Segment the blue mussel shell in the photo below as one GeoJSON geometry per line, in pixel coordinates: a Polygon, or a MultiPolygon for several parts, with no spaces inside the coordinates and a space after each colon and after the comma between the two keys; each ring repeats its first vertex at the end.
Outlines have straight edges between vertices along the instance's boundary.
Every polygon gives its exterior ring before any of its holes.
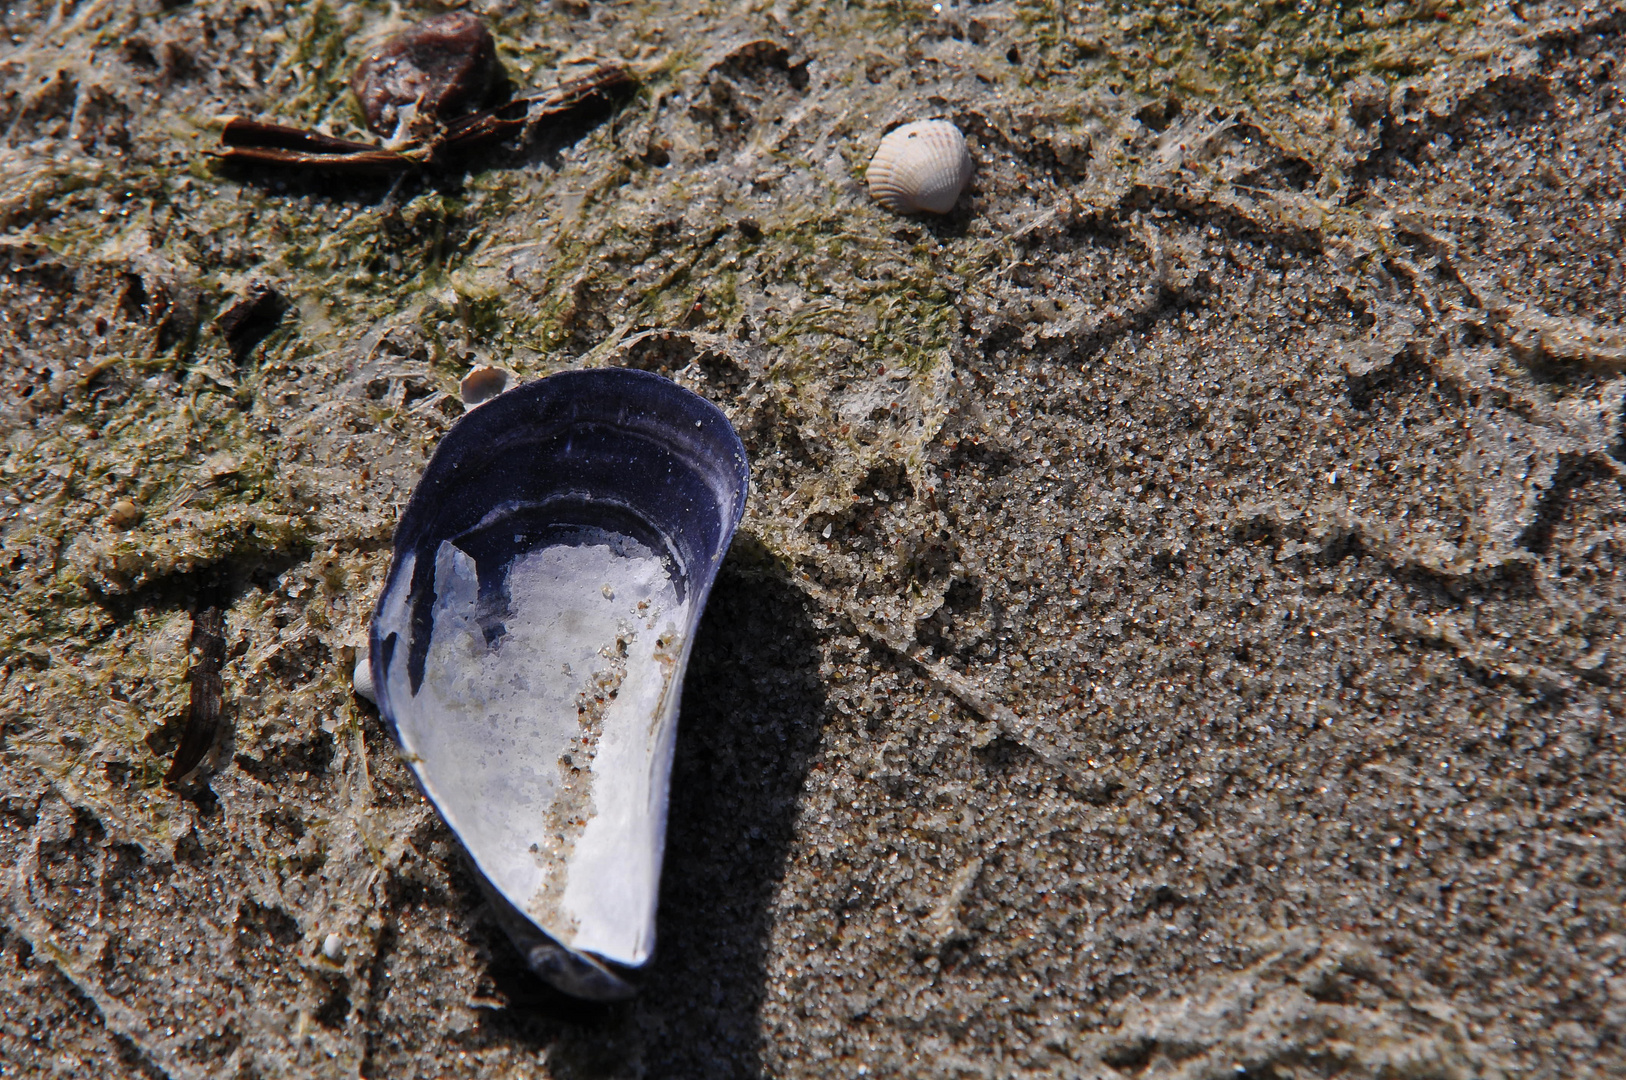
{"type": "Polygon", "coordinates": [[[683,673],[703,606],[744,509],[750,471],[742,443],[719,408],[660,376],[622,368],[565,372],[503,393],[468,413],[441,441],[399,521],[390,571],[372,621],[369,662],[379,707],[423,789],[468,852],[499,921],[539,976],[568,993],[600,1001],[625,997],[652,951],[672,752],[683,673]]]}

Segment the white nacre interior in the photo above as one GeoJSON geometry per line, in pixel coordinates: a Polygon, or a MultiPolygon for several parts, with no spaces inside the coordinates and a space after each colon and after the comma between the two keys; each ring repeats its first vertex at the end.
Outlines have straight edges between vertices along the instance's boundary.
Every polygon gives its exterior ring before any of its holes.
{"type": "MultiPolygon", "coordinates": [[[[551,543],[516,556],[508,568],[506,604],[498,612],[479,596],[475,561],[449,540],[436,553],[431,635],[421,684],[413,694],[405,661],[387,665],[388,693],[400,742],[421,783],[492,885],[561,945],[630,966],[642,965],[652,953],[677,705],[692,629],[690,603],[679,598],[674,560],[631,537],[585,528],[565,543],[551,543]]],[[[409,592],[415,561],[408,557],[379,610],[381,634],[408,640],[409,592]]]]}

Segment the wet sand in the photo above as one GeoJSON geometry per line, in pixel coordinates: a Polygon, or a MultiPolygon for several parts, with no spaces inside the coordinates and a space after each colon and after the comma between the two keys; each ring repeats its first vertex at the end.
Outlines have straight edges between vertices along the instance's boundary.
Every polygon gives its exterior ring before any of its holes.
{"type": "Polygon", "coordinates": [[[230,114],[366,137],[346,84],[355,62],[398,25],[381,7],[198,3],[12,5],[0,27],[0,947],[0,1056],[21,1076],[1073,1077],[1616,1076],[1626,1067],[1626,917],[1622,913],[1623,446],[1625,125],[1619,9],[1555,5],[1047,6],[481,5],[513,86],[540,91],[592,59],[627,63],[642,87],[613,106],[458,164],[388,179],[216,168],[206,156],[230,114]],[[752,453],[752,502],[697,639],[683,705],[656,959],[636,1001],[595,1009],[552,997],[527,975],[350,674],[388,558],[392,525],[429,451],[460,413],[457,380],[483,362],[531,377],[591,364],[659,370],[724,407],[752,453]],[[966,132],[977,172],[953,214],[902,219],[868,198],[862,169],[886,129],[937,116],[966,132]],[[163,784],[194,704],[195,626],[220,617],[225,643],[208,751],[190,784],[163,784]]]}

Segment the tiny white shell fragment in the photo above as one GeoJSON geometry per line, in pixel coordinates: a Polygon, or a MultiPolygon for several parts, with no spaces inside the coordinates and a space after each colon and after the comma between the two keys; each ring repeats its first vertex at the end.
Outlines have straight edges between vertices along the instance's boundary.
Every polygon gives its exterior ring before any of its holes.
{"type": "Polygon", "coordinates": [[[352,677],[354,694],[376,705],[377,703],[376,691],[372,676],[369,655],[364,649],[355,664],[352,677]]]}
{"type": "Polygon", "coordinates": [[[328,959],[336,961],[343,957],[344,951],[342,940],[337,933],[329,933],[325,938],[321,947],[322,955],[328,959]]]}
{"type": "Polygon", "coordinates": [[[484,403],[502,393],[508,386],[511,374],[505,369],[489,366],[479,366],[471,370],[460,382],[460,396],[466,406],[473,407],[484,403]]]}
{"type": "Polygon", "coordinates": [[[907,124],[892,131],[883,138],[865,174],[871,195],[884,206],[897,213],[929,212],[944,215],[952,209],[972,174],[973,164],[963,134],[954,124],[939,119],[907,124]]]}

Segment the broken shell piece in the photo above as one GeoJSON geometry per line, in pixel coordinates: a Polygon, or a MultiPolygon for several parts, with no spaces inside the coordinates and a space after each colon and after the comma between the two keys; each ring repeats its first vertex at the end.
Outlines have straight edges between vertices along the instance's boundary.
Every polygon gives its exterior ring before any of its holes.
{"type": "Polygon", "coordinates": [[[114,528],[122,530],[130,529],[140,522],[143,516],[143,512],[137,504],[129,499],[119,499],[110,507],[107,518],[108,524],[114,528]]]}
{"type": "Polygon", "coordinates": [[[498,69],[493,38],[479,18],[465,12],[454,12],[430,19],[390,37],[359,64],[350,82],[371,131],[387,136],[394,134],[401,120],[421,117],[432,123],[481,106],[490,91],[498,69]]]}
{"type": "Polygon", "coordinates": [[[954,124],[940,119],[907,124],[892,131],[883,138],[867,170],[866,177],[872,197],[896,213],[928,212],[945,215],[952,209],[973,172],[973,164],[963,135],[954,124]]]}
{"type": "Polygon", "coordinates": [[[632,994],[631,974],[651,959],[677,713],[685,667],[706,596],[744,508],[749,472],[740,439],[715,405],[657,375],[623,368],[566,372],[510,390],[464,416],[438,446],[397,527],[392,565],[372,622],[369,657],[379,705],[418,781],[469,854],[498,920],[538,975],[566,993],[601,1001],[632,994]]]}
{"type": "Polygon", "coordinates": [[[479,366],[471,370],[460,382],[460,396],[465,405],[471,407],[485,403],[504,391],[507,387],[510,380],[510,373],[502,368],[487,366],[479,366]]]}

